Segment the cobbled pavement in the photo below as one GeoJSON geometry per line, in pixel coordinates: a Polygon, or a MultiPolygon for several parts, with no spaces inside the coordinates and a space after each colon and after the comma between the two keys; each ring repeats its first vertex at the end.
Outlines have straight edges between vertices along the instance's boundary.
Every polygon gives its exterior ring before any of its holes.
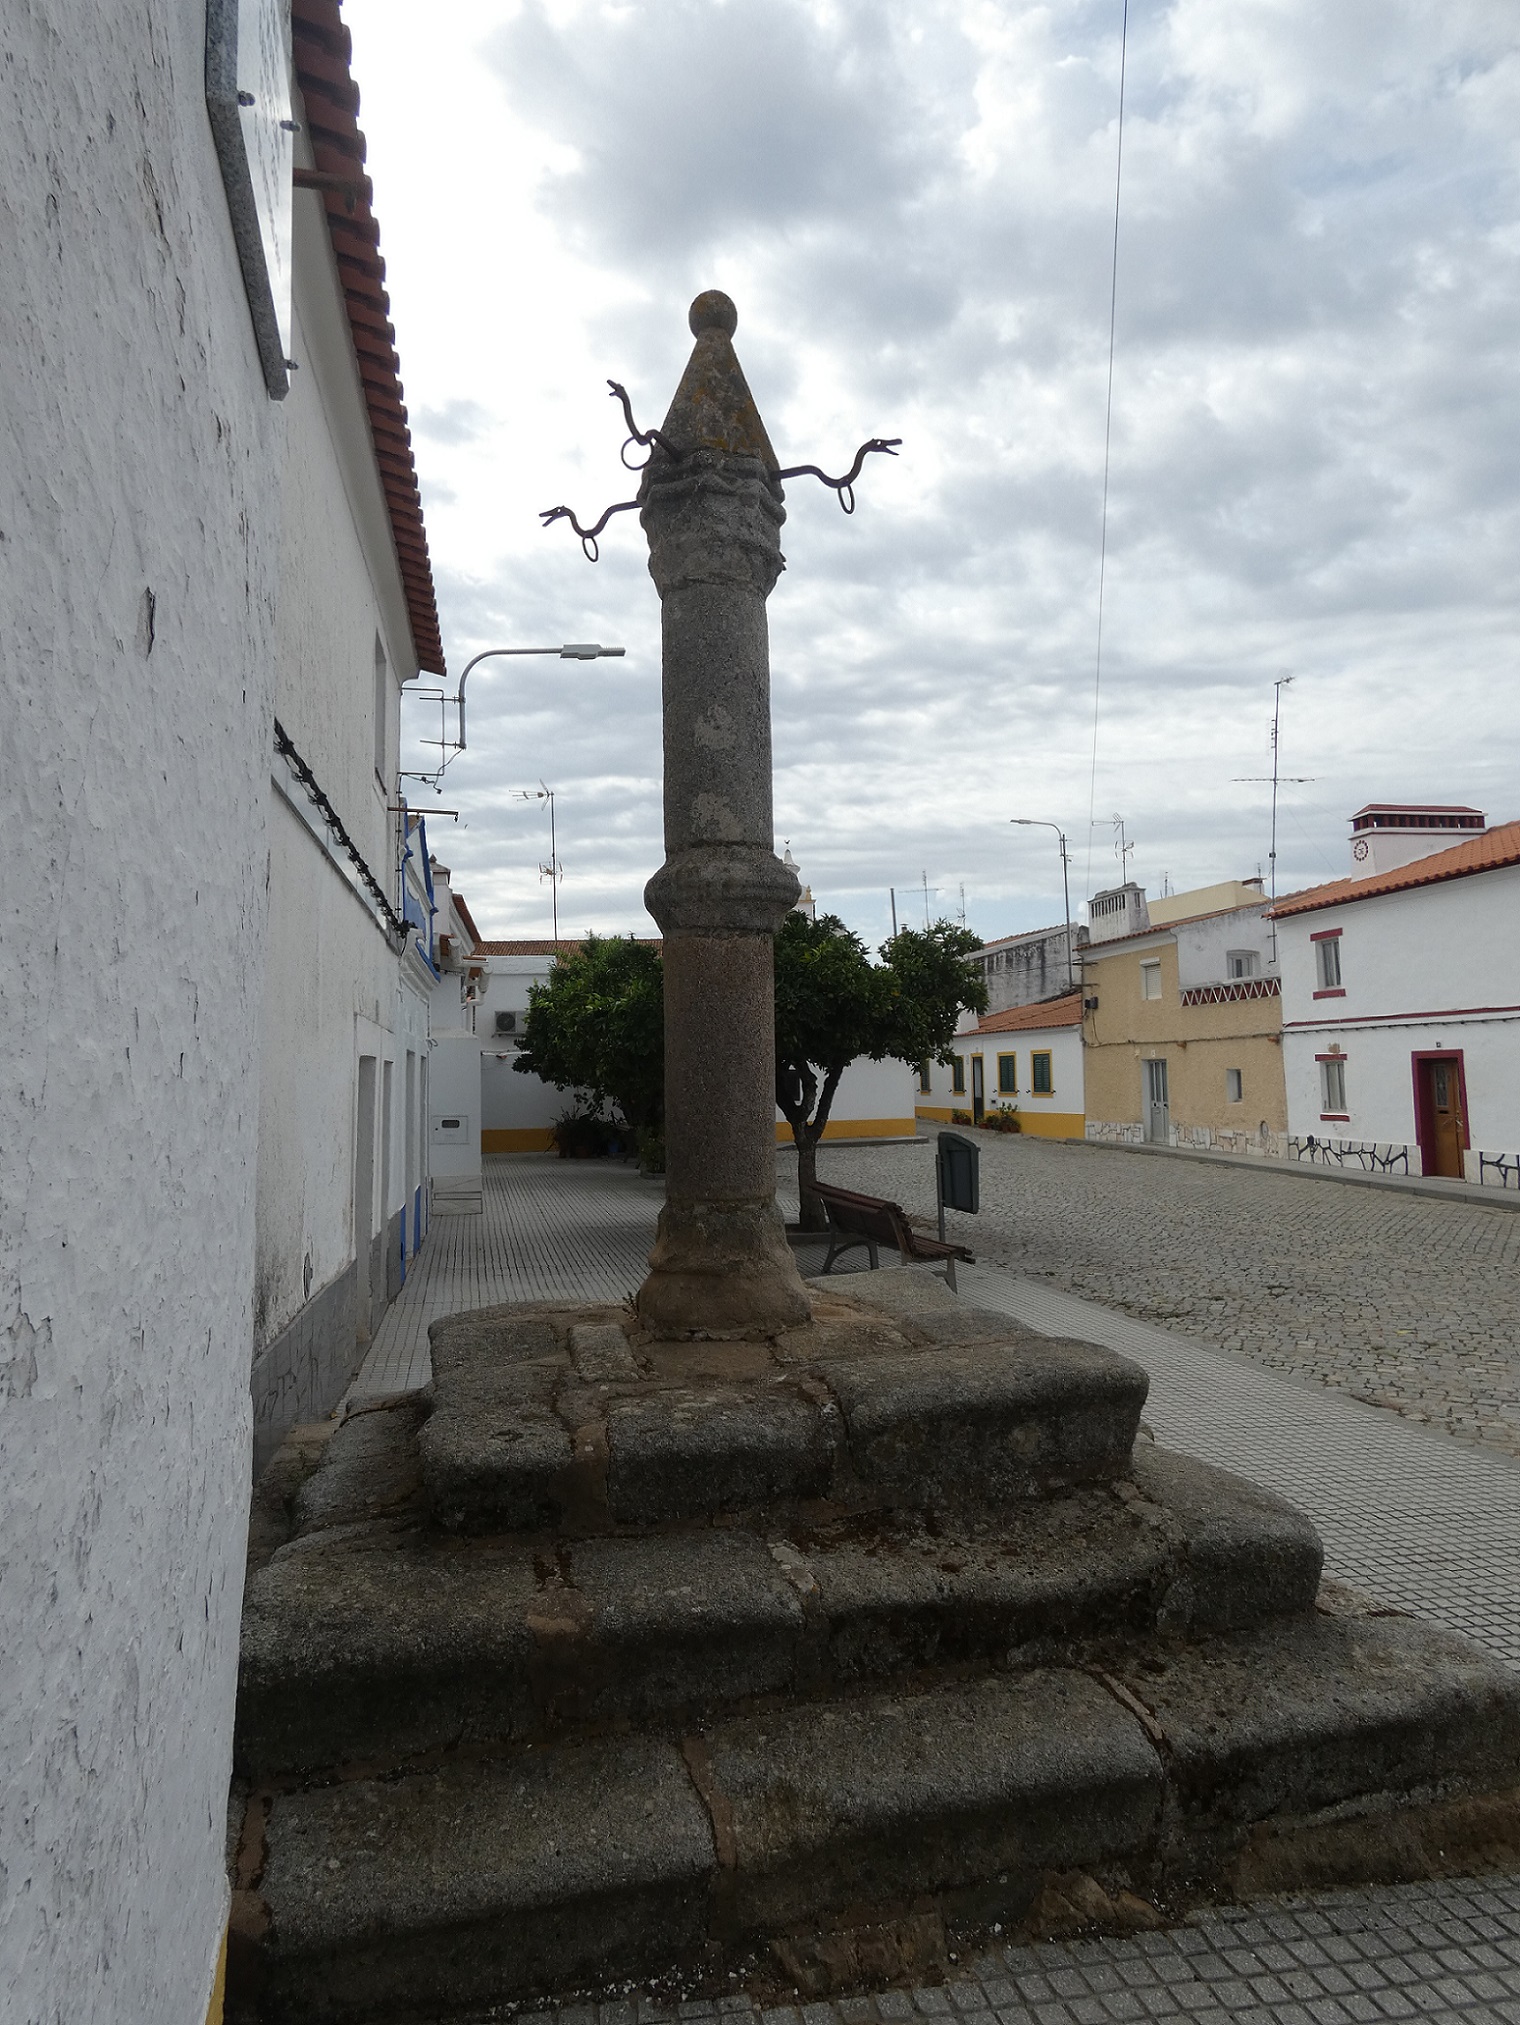
{"type": "MultiPolygon", "coordinates": [[[[948,1229],[980,1258],[1145,1320],[1520,1457],[1520,1212],[1359,1187],[1293,1174],[979,1132],[980,1215],[948,1217],[948,1229]]],[[[915,1145],[820,1147],[819,1178],[892,1198],[916,1215],[934,1215],[931,1142],[923,1136],[915,1145]]]]}

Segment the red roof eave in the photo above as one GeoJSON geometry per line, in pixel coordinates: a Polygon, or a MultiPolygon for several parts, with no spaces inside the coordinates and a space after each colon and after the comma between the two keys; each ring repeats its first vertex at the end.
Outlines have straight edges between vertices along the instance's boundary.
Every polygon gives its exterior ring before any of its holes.
{"type": "Polygon", "coordinates": [[[1384,873],[1333,881],[1279,902],[1270,918],[1284,918],[1390,893],[1407,890],[1520,864],[1520,821],[1495,827],[1447,850],[1431,853],[1384,873]]]}
{"type": "Polygon", "coordinates": [[[442,676],[446,673],[432,572],[384,280],[385,264],[379,253],[379,228],[370,207],[370,185],[362,170],[367,145],[357,122],[359,92],[351,74],[351,40],[340,14],[340,0],[292,0],[292,26],[295,71],[318,168],[356,177],[354,209],[349,210],[347,192],[324,190],[314,193],[323,206],[334,250],[393,538],[419,669],[442,676]]]}

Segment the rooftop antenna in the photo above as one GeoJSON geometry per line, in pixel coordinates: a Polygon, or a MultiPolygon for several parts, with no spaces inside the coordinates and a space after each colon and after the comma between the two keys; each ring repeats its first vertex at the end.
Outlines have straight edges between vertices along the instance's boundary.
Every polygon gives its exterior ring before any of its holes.
{"type": "Polygon", "coordinates": [[[1129,881],[1129,858],[1135,848],[1134,841],[1127,840],[1125,832],[1125,820],[1117,811],[1112,819],[1116,831],[1115,852],[1120,861],[1121,875],[1121,885],[1129,881]]]}
{"type": "Polygon", "coordinates": [[[895,900],[895,887],[889,887],[889,894],[891,909],[892,929],[894,940],[898,933],[898,921],[895,900]]]}
{"type": "Polygon", "coordinates": [[[563,867],[558,859],[555,803],[556,791],[548,789],[541,779],[538,790],[518,790],[513,792],[520,798],[526,801],[541,799],[547,802],[550,822],[551,848],[548,861],[540,863],[538,867],[540,882],[547,878],[551,884],[553,939],[557,945],[559,939],[557,908],[558,886],[563,878],[563,867]]]}
{"type": "MultiPolygon", "coordinates": [[[[1273,773],[1270,777],[1233,777],[1237,784],[1265,784],[1270,779],[1271,803],[1269,866],[1269,897],[1274,908],[1277,895],[1276,880],[1278,801],[1280,784],[1312,784],[1316,777],[1284,777],[1280,775],[1280,759],[1279,742],[1282,690],[1296,679],[1291,675],[1282,675],[1274,681],[1274,707],[1270,736],[1273,773]]],[[[1271,931],[1273,965],[1277,960],[1277,938],[1274,920],[1271,931]]]]}
{"type": "Polygon", "coordinates": [[[964,930],[966,923],[965,883],[961,881],[959,887],[959,908],[958,912],[959,924],[964,930]]]}

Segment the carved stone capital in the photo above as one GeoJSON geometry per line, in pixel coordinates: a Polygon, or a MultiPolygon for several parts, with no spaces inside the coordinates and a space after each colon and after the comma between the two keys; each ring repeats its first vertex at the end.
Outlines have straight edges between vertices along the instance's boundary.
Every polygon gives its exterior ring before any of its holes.
{"type": "Polygon", "coordinates": [[[744,845],[726,846],[706,844],[672,854],[645,885],[645,905],[665,935],[680,933],[749,933],[774,936],[801,892],[795,875],[767,849],[744,845]]]}
{"type": "Polygon", "coordinates": [[[768,596],[784,565],[778,533],[786,517],[779,483],[760,459],[699,447],[677,464],[657,450],[640,483],[641,520],[650,544],[649,571],[662,598],[690,584],[722,584],[768,596]]]}

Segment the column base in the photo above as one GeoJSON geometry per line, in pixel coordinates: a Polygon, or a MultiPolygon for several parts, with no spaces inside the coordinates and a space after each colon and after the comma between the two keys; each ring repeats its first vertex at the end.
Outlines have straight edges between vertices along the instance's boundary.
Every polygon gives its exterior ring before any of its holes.
{"type": "Polygon", "coordinates": [[[668,1202],[661,1211],[648,1275],[635,1298],[641,1323],[657,1337],[701,1336],[726,1338],[775,1334],[811,1320],[811,1307],[774,1201],[744,1203],[668,1202]]]}

